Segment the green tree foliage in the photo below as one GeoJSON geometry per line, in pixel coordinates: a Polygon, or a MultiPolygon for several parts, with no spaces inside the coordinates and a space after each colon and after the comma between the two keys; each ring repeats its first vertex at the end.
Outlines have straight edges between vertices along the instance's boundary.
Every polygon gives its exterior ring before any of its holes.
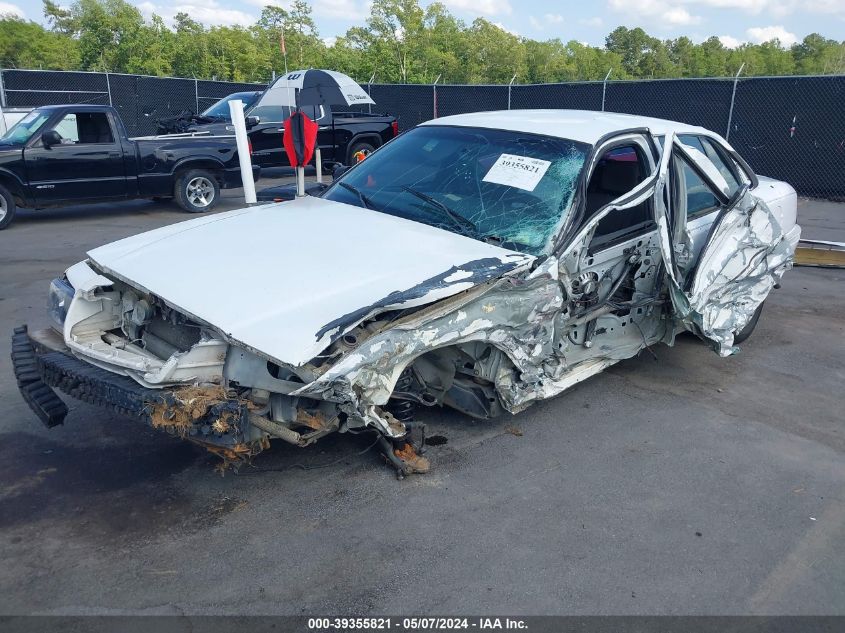
{"type": "Polygon", "coordinates": [[[441,2],[421,7],[418,0],[372,0],[369,18],[327,44],[321,39],[308,0],[294,0],[284,8],[267,5],[252,26],[205,26],[181,12],[168,25],[158,16],[147,19],[127,0],[74,0],[67,8],[53,0],[42,0],[46,27],[14,16],[0,16],[0,67],[14,68],[75,69],[263,82],[286,69],[279,42],[284,37],[289,69],[321,67],[338,69],[365,83],[374,73],[378,82],[430,83],[440,76],[443,83],[508,83],[515,74],[519,83],[602,80],[609,70],[614,79],[731,76],[744,64],[744,75],[827,74],[845,73],[845,44],[814,33],[788,48],[777,41],[726,48],[716,36],[697,44],[685,36],[662,41],[637,28],[618,27],[608,34],[603,47],[588,46],[563,36],[541,42],[513,34],[480,17],[468,25],[452,15],[441,2]]]}

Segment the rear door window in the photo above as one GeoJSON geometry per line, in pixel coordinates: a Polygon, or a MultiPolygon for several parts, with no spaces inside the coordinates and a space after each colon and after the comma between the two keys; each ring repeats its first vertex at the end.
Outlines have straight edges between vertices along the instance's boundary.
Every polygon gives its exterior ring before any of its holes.
{"type": "Polygon", "coordinates": [[[740,183],[735,172],[727,163],[721,152],[717,150],[711,139],[697,135],[679,135],[679,139],[684,145],[694,148],[704,155],[724,179],[728,189],[725,193],[729,196],[733,195],[740,187],[740,183]]]}
{"type": "Polygon", "coordinates": [[[720,200],[705,181],[693,168],[685,158],[676,153],[673,157],[676,167],[676,172],[679,178],[680,194],[686,205],[686,212],[688,217],[694,217],[715,211],[720,205],[720,200]]]}

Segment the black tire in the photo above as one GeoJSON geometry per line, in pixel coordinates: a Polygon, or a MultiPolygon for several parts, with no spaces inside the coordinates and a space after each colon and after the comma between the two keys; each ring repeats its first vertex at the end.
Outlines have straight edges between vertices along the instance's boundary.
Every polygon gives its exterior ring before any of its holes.
{"type": "Polygon", "coordinates": [[[180,174],[177,178],[174,189],[174,199],[181,208],[191,213],[202,213],[212,210],[220,201],[220,185],[214,173],[204,169],[191,169],[180,174]]]}
{"type": "Polygon", "coordinates": [[[372,143],[363,141],[359,141],[352,145],[349,150],[348,163],[350,165],[355,165],[356,162],[354,157],[356,153],[360,151],[364,151],[367,155],[373,152],[376,148],[372,143]]]}
{"type": "Polygon", "coordinates": [[[5,188],[0,185],[0,230],[7,228],[13,222],[16,212],[16,205],[13,195],[5,188]]]}
{"type": "Polygon", "coordinates": [[[762,302],[755,311],[749,321],[744,328],[735,334],[734,339],[734,344],[740,344],[747,340],[751,335],[756,327],[763,309],[763,305],[762,302]]]}

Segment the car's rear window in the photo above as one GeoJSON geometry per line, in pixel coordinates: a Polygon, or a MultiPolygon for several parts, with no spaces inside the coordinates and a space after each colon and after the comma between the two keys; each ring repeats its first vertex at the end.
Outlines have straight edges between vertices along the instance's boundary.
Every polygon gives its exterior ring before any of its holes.
{"type": "Polygon", "coordinates": [[[571,140],[509,131],[453,126],[421,126],[402,135],[369,157],[346,174],[327,191],[324,197],[425,223],[532,254],[543,253],[569,211],[590,145],[571,140]]]}

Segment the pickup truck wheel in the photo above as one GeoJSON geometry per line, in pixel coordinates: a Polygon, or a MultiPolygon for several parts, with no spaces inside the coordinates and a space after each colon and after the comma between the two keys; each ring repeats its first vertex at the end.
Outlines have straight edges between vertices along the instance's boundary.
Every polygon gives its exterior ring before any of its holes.
{"type": "Polygon", "coordinates": [[[355,156],[358,152],[363,152],[366,157],[376,149],[371,143],[367,142],[356,142],[349,150],[349,159],[348,164],[353,165],[356,163],[355,156]]]}
{"type": "Polygon", "coordinates": [[[11,224],[15,216],[16,210],[16,206],[13,195],[4,187],[0,186],[0,230],[4,229],[11,224]]]}
{"type": "Polygon", "coordinates": [[[209,211],[218,204],[220,196],[220,185],[212,172],[200,169],[186,171],[178,177],[175,186],[174,197],[178,205],[183,209],[192,213],[199,213],[209,211]]]}
{"type": "Polygon", "coordinates": [[[741,344],[749,338],[755,329],[760,317],[763,307],[762,302],[755,311],[745,327],[734,335],[734,344],[741,344]]]}

